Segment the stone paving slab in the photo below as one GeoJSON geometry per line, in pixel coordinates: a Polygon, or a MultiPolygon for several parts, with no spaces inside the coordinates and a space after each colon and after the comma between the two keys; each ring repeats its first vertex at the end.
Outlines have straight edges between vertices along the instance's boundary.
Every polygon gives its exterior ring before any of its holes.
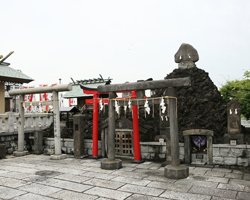
{"type": "Polygon", "coordinates": [[[153,188],[157,188],[166,190],[170,190],[182,192],[187,192],[192,186],[188,184],[176,184],[160,182],[152,182],[150,183],[146,186],[153,188]]]}
{"type": "Polygon", "coordinates": [[[82,192],[86,190],[91,188],[92,186],[80,184],[73,182],[66,181],[54,179],[53,178],[49,178],[51,179],[48,179],[44,181],[40,182],[40,184],[48,185],[49,186],[56,187],[60,188],[74,191],[78,192],[82,192]]]}
{"type": "Polygon", "coordinates": [[[166,191],[161,195],[159,196],[162,197],[171,199],[180,200],[210,200],[211,198],[211,196],[205,195],[195,194],[185,193],[173,191],[166,191]]]}
{"type": "Polygon", "coordinates": [[[145,195],[143,195],[135,194],[131,196],[126,199],[127,200],[169,200],[171,199],[157,197],[149,196],[145,197],[145,195]]]}
{"type": "Polygon", "coordinates": [[[190,193],[203,194],[212,196],[216,196],[226,198],[233,198],[233,200],[236,196],[237,192],[236,191],[226,190],[218,189],[214,189],[198,186],[194,186],[196,187],[192,187],[189,191],[190,193]]]}
{"type": "Polygon", "coordinates": [[[56,199],[73,200],[93,200],[98,198],[98,196],[85,194],[83,193],[75,192],[66,190],[62,190],[58,192],[50,195],[50,197],[56,198],[56,199]]]}
{"type": "Polygon", "coordinates": [[[232,200],[234,199],[225,198],[217,197],[213,196],[211,200],[232,200]]]}
{"type": "Polygon", "coordinates": [[[53,178],[58,179],[65,180],[74,182],[79,183],[85,182],[86,181],[90,179],[89,177],[79,176],[80,175],[66,174],[63,174],[56,176],[53,178]]]}
{"type": "Polygon", "coordinates": [[[101,173],[97,172],[94,172],[90,171],[92,172],[87,172],[81,175],[83,176],[91,178],[96,178],[100,179],[109,180],[114,178],[116,177],[118,177],[112,174],[101,173]]]}
{"type": "Polygon", "coordinates": [[[190,175],[187,179],[175,180],[164,177],[164,169],[159,163],[145,162],[140,164],[130,163],[127,160],[123,162],[123,168],[118,170],[104,170],[99,168],[101,160],[87,159],[76,159],[71,157],[63,160],[51,161],[49,156],[41,155],[28,155],[21,157],[4,159],[0,160],[0,200],[5,199],[17,200],[42,199],[48,200],[57,199],[75,200],[82,199],[108,200],[115,199],[122,199],[131,200],[135,199],[160,200],[166,199],[177,200],[226,200],[237,199],[250,200],[250,186],[249,173],[235,169],[230,169],[190,166],[190,175]]]}
{"type": "Polygon", "coordinates": [[[89,190],[85,191],[86,194],[95,195],[102,197],[109,198],[109,197],[113,199],[121,200],[125,199],[129,196],[133,194],[131,193],[130,193],[122,191],[113,190],[105,188],[97,187],[95,187],[89,190]]]}
{"type": "Polygon", "coordinates": [[[27,194],[25,194],[14,198],[13,200],[56,200],[53,198],[48,197],[35,194],[29,193],[27,194]]]}
{"type": "Polygon", "coordinates": [[[4,177],[0,178],[0,185],[3,186],[9,187],[11,188],[15,188],[28,184],[30,184],[30,182],[25,181],[12,178],[5,178],[7,177],[3,178],[4,177]]]}
{"type": "Polygon", "coordinates": [[[135,178],[127,177],[119,176],[111,180],[114,181],[123,183],[127,183],[141,186],[145,186],[151,182],[148,180],[144,180],[135,178]]]}
{"type": "Polygon", "coordinates": [[[231,178],[238,179],[242,179],[243,175],[244,174],[232,173],[226,173],[225,176],[225,178],[231,178]]]}
{"type": "Polygon", "coordinates": [[[237,199],[245,200],[249,200],[250,198],[250,193],[246,192],[239,192],[237,196],[237,199]]]}
{"type": "Polygon", "coordinates": [[[175,183],[175,185],[180,185],[178,184],[183,185],[196,186],[200,186],[202,185],[204,187],[212,188],[216,188],[218,186],[218,182],[214,182],[206,181],[208,179],[205,177],[187,177],[189,178],[177,180],[175,183]]]}
{"type": "Polygon", "coordinates": [[[20,190],[28,192],[33,193],[40,195],[49,195],[62,190],[62,189],[54,187],[43,185],[35,183],[32,184],[23,186],[18,188],[20,190]]]}
{"type": "Polygon", "coordinates": [[[92,178],[94,179],[91,179],[87,181],[84,182],[84,184],[95,186],[96,186],[112,189],[117,189],[126,184],[124,183],[113,181],[114,179],[112,181],[108,180],[98,179],[92,178]]]}
{"type": "Polygon", "coordinates": [[[212,171],[206,171],[205,175],[207,176],[220,177],[224,177],[225,176],[225,172],[218,171],[214,171],[210,170],[212,171]]]}
{"type": "Polygon", "coordinates": [[[244,191],[245,186],[237,184],[226,184],[220,183],[217,188],[227,190],[243,191],[244,191]]]}
{"type": "Polygon", "coordinates": [[[159,196],[162,192],[163,194],[164,190],[160,189],[145,187],[143,186],[139,186],[127,184],[126,185],[120,188],[119,189],[119,190],[128,192],[133,193],[141,194],[146,195],[155,196],[159,196]]]}
{"type": "Polygon", "coordinates": [[[6,187],[0,186],[0,198],[5,199],[11,199],[11,198],[19,196],[26,193],[28,192],[21,191],[19,190],[6,187]]]}

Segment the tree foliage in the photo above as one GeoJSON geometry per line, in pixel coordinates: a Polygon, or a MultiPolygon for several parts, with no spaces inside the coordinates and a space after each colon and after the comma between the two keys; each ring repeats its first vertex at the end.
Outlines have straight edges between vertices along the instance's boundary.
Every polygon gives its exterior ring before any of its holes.
{"type": "Polygon", "coordinates": [[[248,69],[244,74],[242,80],[237,80],[227,81],[225,85],[223,85],[220,89],[220,91],[223,97],[227,102],[231,100],[236,100],[240,103],[241,107],[241,112],[244,117],[248,119],[250,118],[250,72],[248,69]]]}

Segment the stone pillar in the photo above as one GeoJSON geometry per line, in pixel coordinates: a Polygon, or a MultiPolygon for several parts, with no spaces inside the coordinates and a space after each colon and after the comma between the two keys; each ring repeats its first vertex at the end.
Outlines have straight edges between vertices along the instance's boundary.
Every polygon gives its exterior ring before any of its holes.
{"type": "Polygon", "coordinates": [[[213,164],[213,146],[212,139],[212,135],[207,135],[207,152],[208,160],[207,161],[209,165],[213,164]]]}
{"type": "Polygon", "coordinates": [[[106,156],[105,145],[105,128],[103,128],[101,132],[101,145],[102,157],[105,157],[106,156]]]}
{"type": "Polygon", "coordinates": [[[84,116],[80,114],[76,114],[78,115],[74,115],[73,120],[73,126],[74,144],[74,157],[77,158],[83,158],[84,156],[84,132],[83,134],[84,129],[84,125],[85,121],[84,120],[84,116]]]}
{"type": "MultiPolygon", "coordinates": [[[[181,165],[180,166],[179,151],[179,142],[178,129],[177,110],[177,99],[171,98],[169,100],[169,109],[170,131],[171,151],[171,164],[166,166],[164,170],[164,174],[167,178],[176,179],[180,179],[188,177],[189,173],[189,169],[187,166],[181,165]]],[[[175,89],[171,87],[172,88],[168,88],[168,93],[172,95],[171,96],[175,97],[175,89]]]]}
{"type": "Polygon", "coordinates": [[[101,161],[101,168],[109,170],[118,169],[122,167],[122,161],[118,159],[115,159],[115,110],[112,99],[116,97],[116,94],[114,93],[110,93],[109,96],[109,113],[108,132],[108,158],[105,159],[101,161]]]}
{"type": "Polygon", "coordinates": [[[244,136],[241,132],[241,112],[240,103],[237,101],[233,100],[229,102],[227,106],[227,128],[228,134],[225,135],[224,142],[226,143],[230,143],[230,140],[236,140],[236,144],[243,144],[244,142],[244,136]]]}
{"type": "Polygon", "coordinates": [[[191,164],[191,145],[190,136],[186,136],[188,135],[184,136],[184,153],[185,151],[184,156],[184,162],[187,164],[191,164]]]}
{"type": "Polygon", "coordinates": [[[42,154],[43,152],[43,148],[44,150],[43,145],[43,131],[36,130],[34,133],[34,148],[33,153],[36,154],[42,154]]]}
{"type": "Polygon", "coordinates": [[[0,81],[0,113],[5,113],[5,83],[0,81]]]}
{"type": "Polygon", "coordinates": [[[24,150],[24,127],[25,123],[24,112],[24,95],[20,95],[19,98],[19,112],[18,129],[18,150],[13,153],[15,157],[16,156],[23,156],[27,154],[29,152],[25,151],[24,150]]]}
{"type": "Polygon", "coordinates": [[[58,92],[56,91],[54,91],[52,92],[53,96],[53,107],[54,125],[54,131],[55,155],[51,155],[51,159],[56,160],[62,159],[66,158],[66,155],[61,153],[61,141],[60,124],[60,120],[59,103],[58,92]]]}

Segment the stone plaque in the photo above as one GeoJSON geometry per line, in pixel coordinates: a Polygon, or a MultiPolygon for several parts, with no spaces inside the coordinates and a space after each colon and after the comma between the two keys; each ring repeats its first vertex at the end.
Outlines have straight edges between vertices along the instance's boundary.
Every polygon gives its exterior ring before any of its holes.
{"type": "Polygon", "coordinates": [[[241,132],[241,113],[240,106],[239,102],[232,100],[234,101],[230,101],[227,106],[227,121],[228,133],[231,134],[240,134],[241,132]]]}

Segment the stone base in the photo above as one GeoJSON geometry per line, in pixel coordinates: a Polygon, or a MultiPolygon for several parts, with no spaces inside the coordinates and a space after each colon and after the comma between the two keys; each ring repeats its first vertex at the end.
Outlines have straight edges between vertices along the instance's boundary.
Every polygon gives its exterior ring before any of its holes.
{"type": "Polygon", "coordinates": [[[106,158],[107,159],[102,160],[101,163],[101,167],[102,169],[111,170],[118,169],[122,168],[122,161],[120,159],[110,160],[106,158]]]}
{"type": "Polygon", "coordinates": [[[141,163],[146,162],[143,160],[133,160],[132,163],[140,164],[141,163]]]}
{"type": "Polygon", "coordinates": [[[101,156],[96,156],[98,157],[94,156],[94,157],[91,155],[89,155],[88,158],[91,159],[96,159],[96,160],[104,157],[101,156]]]}
{"type": "Polygon", "coordinates": [[[74,155],[74,158],[78,159],[89,158],[89,156],[88,155],[84,155],[78,156],[74,155]]]}
{"type": "Polygon", "coordinates": [[[12,153],[14,154],[13,155],[17,157],[19,157],[24,156],[28,154],[28,151],[16,151],[12,153]]]}
{"type": "Polygon", "coordinates": [[[176,166],[168,165],[167,165],[164,170],[164,176],[171,179],[180,179],[187,178],[189,175],[189,168],[187,166],[183,165],[176,166]]]}
{"type": "Polygon", "coordinates": [[[65,154],[61,154],[59,155],[51,155],[50,158],[52,160],[60,160],[68,158],[67,157],[67,155],[65,154]]]}

